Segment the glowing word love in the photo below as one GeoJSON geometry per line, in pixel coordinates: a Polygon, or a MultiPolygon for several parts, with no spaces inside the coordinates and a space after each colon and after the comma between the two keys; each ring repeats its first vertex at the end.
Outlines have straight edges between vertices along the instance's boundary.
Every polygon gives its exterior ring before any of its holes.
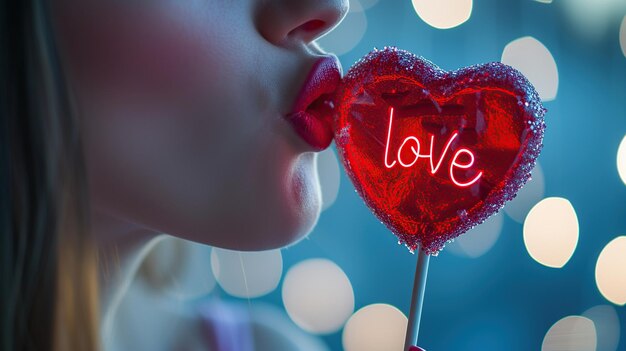
{"type": "MultiPolygon", "coordinates": [[[[413,136],[406,137],[398,149],[396,158],[390,164],[389,159],[389,145],[391,137],[392,128],[394,113],[394,108],[390,108],[389,117],[389,125],[387,139],[385,149],[385,156],[384,160],[386,168],[390,169],[394,167],[397,163],[404,168],[408,168],[416,164],[420,158],[428,158],[430,161],[430,171],[432,175],[436,174],[440,168],[445,157],[453,141],[458,137],[459,133],[455,131],[447,142],[435,165],[435,157],[433,152],[433,148],[435,143],[435,136],[430,134],[430,154],[421,154],[421,142],[417,137],[413,136]],[[408,145],[412,154],[411,159],[407,160],[402,158],[403,151],[408,145]]],[[[468,169],[472,167],[475,161],[475,157],[473,152],[466,148],[461,148],[456,151],[452,157],[449,169],[449,177],[452,182],[460,187],[467,187],[473,185],[483,176],[482,170],[470,180],[463,182],[458,180],[454,172],[459,169],[468,169]],[[458,159],[463,155],[469,156],[469,162],[462,162],[458,159]]]]}

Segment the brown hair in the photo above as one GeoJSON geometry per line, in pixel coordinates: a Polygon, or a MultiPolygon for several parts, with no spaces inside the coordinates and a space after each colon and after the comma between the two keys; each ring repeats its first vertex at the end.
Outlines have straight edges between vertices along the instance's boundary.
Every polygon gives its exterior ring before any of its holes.
{"type": "Polygon", "coordinates": [[[47,0],[0,0],[0,350],[95,350],[99,347],[98,331],[96,253],[89,233],[87,191],[78,121],[71,110],[71,103],[56,49],[47,0]]]}

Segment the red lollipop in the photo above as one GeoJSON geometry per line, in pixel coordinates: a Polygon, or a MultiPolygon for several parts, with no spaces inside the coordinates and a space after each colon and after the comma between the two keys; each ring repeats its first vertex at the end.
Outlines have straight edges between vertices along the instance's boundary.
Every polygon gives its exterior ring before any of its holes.
{"type": "Polygon", "coordinates": [[[446,243],[479,224],[502,208],[528,180],[541,149],[545,126],[543,118],[545,111],[536,91],[524,76],[513,68],[500,63],[477,65],[450,72],[446,72],[427,60],[405,51],[393,47],[373,51],[357,62],[345,75],[336,95],[335,141],[343,164],[357,191],[377,217],[412,251],[419,247],[426,257],[419,257],[412,313],[419,313],[425,276],[429,255],[437,254],[446,243]]]}
{"type": "Polygon", "coordinates": [[[343,163],[358,192],[377,217],[413,251],[418,245],[429,254],[437,253],[445,244],[491,216],[510,200],[528,179],[541,148],[544,128],[544,109],[534,88],[517,70],[500,63],[478,65],[451,72],[444,71],[425,59],[396,48],[386,48],[380,51],[375,50],[356,63],[345,76],[336,96],[337,111],[335,139],[343,163]]]}

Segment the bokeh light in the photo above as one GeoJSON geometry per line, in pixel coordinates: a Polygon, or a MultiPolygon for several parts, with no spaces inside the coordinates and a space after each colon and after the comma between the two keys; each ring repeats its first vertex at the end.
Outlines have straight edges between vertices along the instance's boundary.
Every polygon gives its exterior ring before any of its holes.
{"type": "Polygon", "coordinates": [[[413,6],[418,16],[425,22],[434,28],[443,29],[448,29],[459,26],[470,18],[472,12],[473,4],[473,0],[412,0],[413,6]]]}
{"type": "Polygon", "coordinates": [[[349,52],[356,47],[363,37],[367,28],[367,18],[364,10],[359,1],[350,0],[350,9],[348,13],[337,28],[317,40],[317,43],[325,50],[340,56],[349,52]]]}
{"type": "Polygon", "coordinates": [[[466,233],[456,238],[454,242],[446,245],[446,250],[459,256],[474,258],[482,256],[492,248],[496,242],[502,230],[504,221],[504,217],[502,213],[497,213],[486,220],[486,221],[470,230],[466,233]]]}
{"type": "Polygon", "coordinates": [[[276,289],[280,281],[282,274],[283,265],[282,256],[280,250],[273,250],[253,252],[243,252],[214,248],[211,253],[211,268],[216,279],[221,288],[229,294],[236,297],[247,298],[252,298],[261,296],[267,294],[276,289]]]}
{"type": "Polygon", "coordinates": [[[615,309],[613,306],[605,305],[601,305],[590,308],[581,315],[593,321],[597,335],[597,351],[616,351],[619,344],[620,336],[620,323],[619,318],[615,309]]]}
{"type": "Polygon", "coordinates": [[[542,168],[538,162],[532,172],[532,177],[518,193],[514,199],[505,205],[503,209],[506,214],[515,221],[522,224],[528,213],[532,207],[544,197],[545,193],[545,179],[542,168]]]}
{"type": "Polygon", "coordinates": [[[617,155],[617,167],[618,173],[624,184],[626,184],[626,136],[624,136],[618,148],[617,155]]]}
{"type": "Polygon", "coordinates": [[[168,236],[156,243],[141,265],[139,277],[144,279],[156,289],[179,299],[190,299],[208,295],[216,285],[215,279],[208,268],[211,264],[211,247],[193,242],[168,236]]]}
{"type": "Polygon", "coordinates": [[[619,45],[622,49],[623,54],[624,52],[624,56],[626,56],[626,16],[624,16],[623,20],[622,18],[622,23],[619,28],[619,45]]]}
{"type": "Polygon", "coordinates": [[[338,331],[354,311],[354,294],[352,286],[348,278],[341,268],[331,261],[326,259],[308,259],[293,266],[287,273],[284,280],[282,290],[282,297],[285,308],[291,319],[304,330],[316,334],[326,334],[338,331]]]}
{"type": "Polygon", "coordinates": [[[597,340],[596,331],[593,321],[585,317],[579,316],[568,316],[555,323],[548,331],[543,341],[542,347],[541,351],[592,351],[596,350],[596,344],[597,340]]]}
{"type": "Polygon", "coordinates": [[[408,320],[406,316],[399,310],[393,306],[386,304],[373,304],[362,308],[353,315],[346,324],[343,332],[342,339],[344,351],[402,351],[404,346],[404,342],[408,320]]]}
{"type": "Polygon", "coordinates": [[[340,184],[340,170],[338,160],[332,148],[328,148],[318,154],[317,165],[322,197],[322,210],[324,210],[331,206],[336,200],[340,184]]]}
{"type": "Polygon", "coordinates": [[[556,268],[561,268],[569,261],[575,250],[578,242],[579,234],[579,225],[577,216],[575,210],[572,205],[567,199],[555,197],[550,197],[541,201],[532,208],[525,220],[523,230],[523,234],[525,246],[531,257],[540,263],[546,266],[556,268]]]}
{"type": "Polygon", "coordinates": [[[543,101],[550,101],[555,99],[557,95],[559,80],[557,64],[549,50],[539,41],[533,37],[527,36],[515,40],[506,45],[502,54],[501,62],[511,66],[518,70],[528,78],[535,88],[543,101]]]}
{"type": "Polygon", "coordinates": [[[608,29],[615,23],[620,20],[626,10],[626,1],[622,0],[569,0],[562,1],[562,5],[572,24],[571,29],[576,31],[576,34],[587,40],[600,40],[606,34],[608,29]]]}
{"type": "MultiPolygon", "coordinates": [[[[368,9],[372,7],[378,3],[380,1],[378,0],[358,0],[358,1],[360,4],[362,9],[368,9]]],[[[352,5],[353,1],[350,1],[352,7],[352,5]]]]}
{"type": "Polygon", "coordinates": [[[595,275],[597,287],[603,296],[612,303],[622,306],[626,304],[626,236],[621,236],[612,240],[604,247],[599,256],[596,264],[595,275]]]}

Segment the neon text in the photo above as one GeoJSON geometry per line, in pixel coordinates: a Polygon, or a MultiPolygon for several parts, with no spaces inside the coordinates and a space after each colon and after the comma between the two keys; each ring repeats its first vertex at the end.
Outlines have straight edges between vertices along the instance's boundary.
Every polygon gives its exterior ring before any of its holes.
{"type": "MultiPolygon", "coordinates": [[[[416,164],[420,158],[428,158],[430,162],[430,172],[434,175],[439,171],[444,159],[450,148],[452,143],[460,134],[455,131],[449,138],[441,154],[436,163],[433,151],[435,140],[435,136],[430,134],[430,153],[426,154],[421,154],[421,142],[416,136],[409,136],[405,138],[398,149],[396,158],[389,163],[389,146],[391,137],[394,112],[394,108],[390,108],[389,119],[389,125],[385,150],[385,155],[384,160],[386,168],[390,169],[394,167],[396,163],[405,168],[409,168],[416,164]],[[402,159],[402,152],[408,145],[413,155],[410,160],[402,159]]],[[[455,169],[469,169],[474,165],[475,159],[474,153],[470,150],[466,148],[461,148],[456,151],[452,157],[449,168],[449,177],[452,182],[460,187],[467,187],[473,185],[482,177],[483,172],[481,171],[470,180],[463,182],[459,181],[455,175],[455,169]],[[458,159],[464,154],[469,157],[469,162],[462,162],[458,159]]]]}

